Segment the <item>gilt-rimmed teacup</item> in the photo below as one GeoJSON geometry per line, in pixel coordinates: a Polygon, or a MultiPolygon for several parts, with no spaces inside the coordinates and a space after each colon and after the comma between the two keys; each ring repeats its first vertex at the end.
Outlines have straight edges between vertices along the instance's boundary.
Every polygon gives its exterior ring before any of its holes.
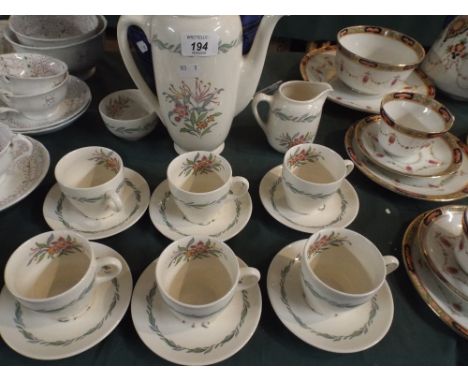
{"type": "Polygon", "coordinates": [[[338,154],[332,150],[322,145],[306,143],[295,146],[291,148],[285,153],[282,168],[282,182],[285,194],[286,202],[291,209],[299,213],[307,213],[313,210],[323,207],[327,199],[333,195],[340,188],[343,181],[349,173],[353,170],[354,166],[353,162],[349,160],[345,160],[338,154]]]}
{"type": "Polygon", "coordinates": [[[59,160],[55,168],[55,177],[62,192],[70,203],[85,216],[90,218],[99,219],[105,218],[122,209],[122,202],[119,192],[124,185],[124,166],[121,157],[114,151],[105,147],[93,146],[77,149],[67,154],[59,160]]]}
{"type": "Polygon", "coordinates": [[[203,225],[211,222],[227,200],[243,196],[249,190],[249,182],[243,177],[237,176],[233,178],[231,166],[228,161],[222,156],[205,151],[193,151],[177,156],[169,165],[167,171],[167,178],[171,194],[176,204],[187,220],[193,223],[203,225]]]}
{"type": "Polygon", "coordinates": [[[238,291],[250,288],[258,284],[261,275],[257,269],[250,267],[240,267],[237,257],[230,247],[220,240],[204,236],[188,236],[172,243],[162,252],[158,259],[155,271],[157,286],[165,303],[177,314],[194,319],[211,316],[223,310],[233,298],[234,294],[238,291]]]}
{"type": "Polygon", "coordinates": [[[89,242],[80,235],[72,231],[63,231],[51,231],[40,234],[26,241],[13,252],[8,261],[5,270],[5,285],[17,301],[27,308],[40,313],[46,314],[52,318],[61,321],[75,319],[87,310],[92,303],[93,293],[98,284],[111,280],[119,274],[122,268],[121,262],[113,257],[96,258],[89,242]]]}
{"type": "Polygon", "coordinates": [[[0,123],[0,183],[4,180],[7,173],[13,170],[15,165],[22,159],[31,155],[33,150],[33,146],[30,140],[21,134],[13,133],[7,125],[0,123]],[[22,154],[16,155],[17,151],[18,145],[24,145],[27,150],[21,150],[22,154]]]}

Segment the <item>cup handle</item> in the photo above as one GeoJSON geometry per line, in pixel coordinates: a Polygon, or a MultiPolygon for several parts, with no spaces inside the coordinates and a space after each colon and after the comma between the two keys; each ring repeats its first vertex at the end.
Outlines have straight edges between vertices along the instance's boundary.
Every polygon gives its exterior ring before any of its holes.
{"type": "Polygon", "coordinates": [[[95,281],[97,285],[109,281],[113,279],[119,275],[122,269],[122,264],[120,260],[114,257],[107,256],[102,258],[96,259],[97,272],[95,281]]]}
{"type": "Polygon", "coordinates": [[[259,93],[254,96],[254,97],[252,101],[251,107],[255,118],[262,129],[266,132],[266,124],[261,118],[258,112],[258,104],[261,102],[267,102],[271,107],[271,104],[273,97],[269,95],[263,93],[259,93]]]}
{"type": "Polygon", "coordinates": [[[111,209],[116,212],[120,212],[122,209],[123,204],[121,199],[117,192],[115,191],[108,191],[107,193],[106,191],[107,202],[107,206],[111,209]]]}
{"type": "Polygon", "coordinates": [[[0,107],[0,114],[2,113],[6,113],[11,112],[18,113],[20,112],[16,109],[8,107],[0,107]]]}
{"type": "Polygon", "coordinates": [[[350,161],[352,160],[345,159],[344,162],[344,163],[346,170],[346,176],[350,174],[354,168],[354,162],[350,161]]]}
{"type": "Polygon", "coordinates": [[[29,157],[32,153],[33,149],[33,145],[31,141],[24,136],[20,134],[15,134],[13,137],[12,141],[13,145],[17,145],[15,144],[20,141],[26,144],[27,148],[27,151],[14,158],[14,163],[17,164],[22,158],[29,157]]]}
{"type": "Polygon", "coordinates": [[[231,199],[236,199],[241,197],[247,193],[249,189],[249,183],[247,179],[243,177],[239,176],[237,176],[232,178],[232,181],[228,197],[231,199]]]}
{"type": "Polygon", "coordinates": [[[1,75],[0,78],[1,81],[5,83],[10,83],[10,77],[7,75],[1,75]]]}
{"type": "Polygon", "coordinates": [[[259,282],[261,276],[259,271],[255,268],[251,267],[243,267],[245,268],[240,268],[239,280],[237,286],[236,285],[236,290],[240,291],[251,288],[259,282]]]}
{"type": "Polygon", "coordinates": [[[396,257],[392,256],[383,256],[384,261],[386,269],[386,273],[387,275],[391,273],[396,270],[399,266],[399,261],[396,257]]]}

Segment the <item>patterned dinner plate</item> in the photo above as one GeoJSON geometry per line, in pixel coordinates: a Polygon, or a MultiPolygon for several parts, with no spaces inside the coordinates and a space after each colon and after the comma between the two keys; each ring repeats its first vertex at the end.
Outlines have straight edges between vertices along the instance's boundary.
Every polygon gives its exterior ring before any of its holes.
{"type": "Polygon", "coordinates": [[[357,193],[349,181],[344,180],[340,189],[326,201],[324,207],[307,214],[301,214],[293,211],[287,206],[282,183],[282,165],[279,165],[269,171],[262,179],[259,190],[261,200],[265,208],[271,216],[284,225],[301,232],[312,233],[324,228],[338,227],[343,228],[351,224],[358,214],[359,208],[359,199],[357,193]]]}
{"type": "Polygon", "coordinates": [[[300,255],[307,240],[299,240],[285,247],[275,256],[268,270],[267,283],[267,288],[270,301],[277,316],[290,331],[299,338],[310,345],[326,351],[338,353],[350,353],[362,351],[376,345],[387,333],[392,323],[394,310],[392,294],[386,281],[376,295],[368,302],[349,311],[330,317],[321,316],[309,307],[304,296],[300,280],[300,255]]]}
{"type": "MultiPolygon", "coordinates": [[[[331,45],[311,50],[303,57],[300,63],[300,70],[303,80],[310,81],[327,82],[333,87],[334,91],[328,94],[328,98],[332,101],[346,107],[357,110],[377,114],[380,112],[380,105],[383,95],[370,95],[358,93],[350,88],[341,81],[336,74],[335,66],[336,46],[331,45]]],[[[423,94],[433,98],[435,95],[435,89],[429,78],[420,70],[416,69],[405,81],[400,81],[399,87],[393,91],[404,91],[423,94]]]]}
{"type": "MultiPolygon", "coordinates": [[[[162,358],[174,363],[184,365],[206,365],[220,362],[232,356],[245,346],[255,332],[260,319],[262,304],[260,289],[258,285],[243,291],[237,292],[227,307],[214,318],[210,320],[193,322],[183,320],[180,316],[172,313],[162,299],[155,280],[155,269],[157,260],[155,260],[144,271],[136,284],[133,294],[131,305],[131,312],[134,325],[138,334],[147,347],[162,358]]],[[[240,267],[248,266],[239,258],[240,267]]]]}
{"type": "Polygon", "coordinates": [[[4,285],[0,296],[0,333],[4,341],[15,351],[27,357],[42,360],[53,360],[67,358],[83,352],[99,343],[111,333],[121,320],[128,308],[132,292],[132,276],[128,265],[122,256],[112,249],[100,243],[90,243],[96,254],[97,258],[111,256],[119,259],[123,266],[120,274],[111,281],[103,283],[96,287],[93,303],[88,311],[75,320],[60,322],[43,314],[35,312],[21,306],[8,291],[4,285]]]}

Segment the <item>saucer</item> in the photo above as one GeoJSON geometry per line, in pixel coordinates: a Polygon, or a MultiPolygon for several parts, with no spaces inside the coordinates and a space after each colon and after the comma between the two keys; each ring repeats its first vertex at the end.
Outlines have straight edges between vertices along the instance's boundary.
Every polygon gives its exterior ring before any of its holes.
{"type": "Polygon", "coordinates": [[[21,306],[4,287],[0,295],[0,332],[3,339],[13,350],[27,357],[42,360],[53,360],[66,358],[83,352],[99,343],[110,334],[119,323],[124,315],[129,305],[132,291],[132,276],[128,265],[122,256],[112,249],[100,243],[91,243],[92,248],[96,251],[97,258],[105,256],[112,256],[117,258],[123,263],[122,271],[119,276],[111,281],[98,286],[94,298],[94,302],[88,311],[75,320],[64,322],[58,322],[21,306]]]}
{"type": "Polygon", "coordinates": [[[347,130],[345,137],[345,147],[349,157],[354,162],[356,167],[369,178],[376,183],[387,189],[402,195],[417,199],[433,201],[451,201],[464,198],[468,196],[468,159],[467,155],[468,149],[463,143],[452,135],[451,136],[456,142],[462,154],[462,163],[459,169],[453,174],[437,178],[419,178],[399,175],[385,170],[368,159],[362,152],[359,146],[354,139],[354,130],[356,126],[364,125],[377,122],[382,118],[376,115],[367,117],[357,122],[347,130]]]}
{"type": "Polygon", "coordinates": [[[192,223],[185,219],[182,213],[175,203],[169,190],[167,180],[163,180],[152,194],[149,210],[150,217],[153,224],[163,235],[172,240],[177,240],[186,236],[195,235],[204,235],[216,238],[225,241],[235,236],[247,225],[252,213],[252,201],[249,192],[237,199],[226,201],[215,219],[207,225],[201,225],[192,223]]]}
{"type": "MultiPolygon", "coordinates": [[[[10,173],[5,174],[5,178],[0,182],[0,211],[5,209],[20,201],[32,192],[42,181],[48,172],[50,161],[49,154],[47,150],[41,143],[34,139],[27,137],[33,143],[33,150],[31,156],[20,160],[17,164],[15,169],[10,173]]],[[[20,142],[18,155],[27,150],[27,146],[20,142]]]]}
{"type": "Polygon", "coordinates": [[[70,229],[82,235],[88,239],[93,240],[110,237],[127,229],[137,222],[145,212],[148,206],[150,193],[148,184],[142,176],[131,169],[125,168],[124,171],[125,183],[120,194],[123,201],[123,207],[121,211],[100,220],[86,217],[73,206],[68,201],[61,192],[58,184],[55,184],[46,196],[43,207],[43,214],[47,223],[52,229],[57,230],[70,229]]]}
{"type": "Polygon", "coordinates": [[[362,124],[357,124],[354,130],[354,138],[357,142],[361,151],[369,160],[388,171],[405,176],[420,177],[431,177],[433,178],[448,175],[455,173],[461,165],[462,159],[461,151],[457,144],[456,140],[450,135],[446,134],[440,137],[434,139],[431,145],[418,151],[418,153],[408,158],[401,158],[390,155],[382,148],[378,141],[380,126],[383,122],[380,118],[378,121],[362,124]]]}
{"type": "Polygon", "coordinates": [[[462,220],[465,206],[446,206],[428,212],[424,215],[423,220],[419,227],[418,234],[418,241],[421,252],[427,264],[438,280],[459,297],[468,301],[468,276],[459,265],[455,257],[454,251],[459,245],[460,239],[463,234],[462,227],[462,220]]]}
{"type": "Polygon", "coordinates": [[[342,184],[341,188],[325,202],[325,208],[306,214],[302,214],[292,211],[287,205],[282,184],[282,164],[272,169],[263,177],[259,189],[261,201],[265,208],[271,216],[284,225],[295,230],[307,233],[313,233],[321,229],[334,227],[343,228],[351,224],[358,214],[359,208],[359,199],[357,194],[351,183],[345,179],[342,184]]]}
{"type": "Polygon", "coordinates": [[[411,281],[422,299],[441,320],[458,334],[468,340],[468,304],[458,297],[453,294],[440,284],[425,262],[418,245],[417,236],[418,228],[422,220],[424,214],[421,214],[412,221],[408,227],[403,237],[402,244],[402,255],[405,268],[411,281]]]}
{"type": "Polygon", "coordinates": [[[352,353],[367,349],[378,343],[387,333],[392,323],[394,310],[392,294],[386,281],[377,294],[368,302],[358,307],[344,313],[330,317],[323,317],[309,307],[304,296],[300,280],[300,262],[299,257],[307,240],[299,240],[285,247],[275,256],[269,267],[267,279],[267,288],[270,301],[276,314],[286,327],[295,335],[308,344],[323,350],[338,353],[352,353]]]}
{"type": "Polygon", "coordinates": [[[69,125],[83,114],[87,109],[91,102],[91,92],[87,84],[78,78],[70,75],[68,79],[66,98],[60,104],[53,115],[43,120],[32,120],[25,117],[21,114],[13,113],[8,113],[0,114],[0,122],[7,124],[13,132],[21,133],[31,135],[35,135],[52,132],[63,128],[69,125]]]}
{"type": "MultiPolygon", "coordinates": [[[[334,91],[328,94],[328,98],[332,101],[346,107],[361,111],[379,114],[381,99],[386,94],[378,95],[371,95],[358,93],[350,88],[341,81],[336,74],[335,65],[336,45],[331,45],[311,50],[303,57],[300,63],[300,70],[303,80],[310,81],[327,82],[333,87],[334,91]]],[[[421,71],[417,69],[404,81],[400,81],[399,87],[393,92],[403,91],[422,94],[433,98],[435,95],[435,89],[430,79],[421,71]]]]}
{"type": "MultiPolygon", "coordinates": [[[[220,362],[232,356],[245,346],[255,332],[260,319],[262,304],[260,289],[258,285],[246,290],[237,292],[226,308],[211,322],[195,323],[183,321],[170,311],[159,293],[155,280],[155,268],[157,260],[155,260],[143,272],[135,286],[131,306],[131,312],[134,325],[139,336],[148,348],[162,358],[177,364],[188,365],[206,365],[220,362]]],[[[242,260],[238,258],[241,267],[247,266],[242,260]]]]}

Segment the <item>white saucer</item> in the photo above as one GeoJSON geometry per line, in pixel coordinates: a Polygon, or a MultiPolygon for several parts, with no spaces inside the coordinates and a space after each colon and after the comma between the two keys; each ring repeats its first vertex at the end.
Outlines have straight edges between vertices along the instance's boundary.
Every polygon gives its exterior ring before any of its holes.
{"type": "Polygon", "coordinates": [[[456,141],[462,155],[462,163],[459,169],[453,174],[437,178],[415,177],[403,176],[386,170],[369,160],[362,152],[354,137],[354,132],[355,126],[362,124],[369,124],[378,122],[382,118],[378,115],[374,115],[365,118],[357,122],[346,131],[345,138],[345,147],[349,157],[354,162],[356,167],[374,182],[392,191],[412,198],[431,201],[451,201],[461,199],[468,197],[468,148],[462,142],[452,135],[450,136],[456,141]]]}
{"type": "MultiPolygon", "coordinates": [[[[300,67],[302,78],[307,81],[327,82],[333,87],[334,91],[328,94],[328,98],[332,101],[346,107],[357,110],[372,113],[379,114],[381,100],[384,94],[380,95],[369,95],[356,92],[343,83],[336,75],[335,65],[336,45],[331,45],[309,51],[301,60],[300,67]]],[[[393,91],[404,91],[423,94],[431,97],[435,97],[435,89],[429,78],[421,71],[417,69],[404,81],[400,81],[400,86],[393,91]]]]}
{"type": "MultiPolygon", "coordinates": [[[[32,138],[29,138],[33,145],[33,150],[31,156],[20,160],[17,164],[15,169],[5,175],[3,179],[0,183],[0,211],[5,209],[20,201],[32,192],[42,181],[46,175],[50,164],[50,158],[47,149],[39,142],[32,138]]],[[[27,150],[26,145],[20,143],[18,155],[27,150]]]]}
{"type": "Polygon", "coordinates": [[[167,180],[164,180],[155,190],[152,195],[149,210],[150,218],[154,225],[163,235],[172,240],[177,240],[186,236],[195,235],[204,235],[216,238],[225,241],[235,236],[247,225],[252,213],[252,201],[250,196],[247,192],[243,197],[225,202],[221,210],[213,221],[206,225],[200,225],[192,223],[185,219],[183,215],[175,203],[169,191],[167,180]]]}
{"type": "Polygon", "coordinates": [[[417,237],[417,232],[424,214],[421,214],[412,221],[408,227],[403,237],[402,244],[402,256],[406,270],[410,279],[420,296],[430,308],[441,320],[458,334],[468,340],[468,303],[449,291],[442,285],[431,271],[424,259],[419,247],[417,237]]]}
{"type": "Polygon", "coordinates": [[[400,175],[416,177],[438,177],[452,174],[458,170],[462,161],[462,157],[461,150],[458,146],[456,140],[451,135],[446,134],[433,140],[431,145],[420,150],[414,155],[408,158],[399,158],[388,154],[378,142],[378,137],[381,126],[384,122],[380,119],[373,123],[357,124],[354,130],[354,138],[358,144],[363,154],[371,161],[385,169],[400,175]]]}
{"type": "MultiPolygon", "coordinates": [[[[135,286],[131,306],[132,319],[137,332],[141,339],[149,349],[164,359],[177,364],[188,365],[206,365],[220,362],[232,356],[245,346],[256,330],[260,319],[262,304],[260,289],[258,285],[247,290],[236,293],[227,307],[211,322],[197,323],[185,322],[175,316],[163,301],[155,283],[155,268],[157,260],[155,260],[143,272],[135,286]]],[[[240,267],[247,265],[239,259],[240,267]]]]}
{"type": "Polygon", "coordinates": [[[123,201],[123,209],[119,212],[114,214],[109,217],[99,220],[86,217],[74,207],[67,200],[60,190],[58,184],[55,184],[46,196],[43,207],[43,214],[47,223],[52,229],[57,230],[68,229],[76,232],[91,240],[106,238],[126,230],[138,221],[147,209],[149,202],[150,192],[148,184],[142,176],[131,169],[124,168],[125,185],[119,193],[123,201]]]}
{"type": "Polygon", "coordinates": [[[91,244],[98,257],[111,256],[118,258],[122,262],[123,268],[119,276],[110,282],[104,283],[97,287],[94,302],[89,310],[77,319],[66,322],[59,322],[46,317],[39,313],[31,311],[21,306],[4,287],[0,295],[0,333],[4,341],[15,351],[27,357],[42,360],[52,360],[66,358],[81,353],[97,344],[110,334],[119,323],[127,310],[130,301],[132,290],[132,276],[128,265],[122,256],[112,249],[102,244],[96,243],[91,244]]]}
{"type": "Polygon", "coordinates": [[[325,318],[314,311],[309,307],[305,300],[300,280],[300,263],[299,256],[307,240],[299,240],[285,247],[275,256],[268,270],[267,287],[269,298],[276,314],[286,327],[294,334],[308,344],[326,351],[338,353],[352,353],[367,349],[378,343],[387,333],[392,323],[394,309],[392,295],[387,281],[372,300],[356,308],[336,316],[325,318]]]}
{"type": "Polygon", "coordinates": [[[67,91],[65,99],[51,117],[43,120],[32,120],[25,117],[21,114],[13,113],[8,113],[0,114],[0,121],[8,125],[14,132],[32,135],[37,135],[52,132],[63,128],[69,125],[83,114],[89,106],[92,98],[90,89],[86,83],[78,78],[70,75],[68,80],[67,91]]]}
{"type": "Polygon", "coordinates": [[[260,198],[265,208],[271,216],[284,225],[301,232],[312,233],[324,228],[337,227],[343,228],[351,224],[358,214],[359,208],[359,198],[353,186],[345,179],[339,191],[332,196],[326,201],[324,209],[314,211],[308,214],[300,214],[293,211],[287,206],[282,185],[282,164],[272,169],[263,177],[259,188],[260,198]]]}

